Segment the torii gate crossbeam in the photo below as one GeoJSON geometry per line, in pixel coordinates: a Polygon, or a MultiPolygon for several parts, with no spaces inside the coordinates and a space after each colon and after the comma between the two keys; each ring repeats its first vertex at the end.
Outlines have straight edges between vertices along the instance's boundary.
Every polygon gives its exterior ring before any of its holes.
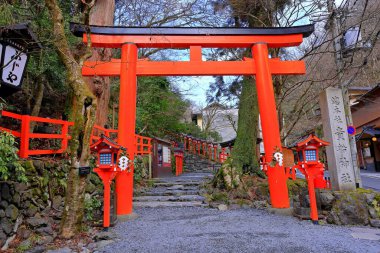
{"type": "MultiPolygon", "coordinates": [[[[314,30],[313,25],[281,28],[188,28],[156,27],[158,28],[85,26],[71,22],[71,31],[78,36],[83,36],[83,42],[89,42],[85,31],[90,30],[90,40],[93,47],[121,48],[121,59],[115,59],[108,62],[85,62],[81,73],[86,76],[120,76],[119,132],[118,137],[119,144],[127,148],[130,157],[133,161],[135,152],[134,141],[136,113],[136,94],[137,76],[163,76],[180,75],[184,76],[199,75],[255,75],[266,160],[268,162],[273,160],[273,153],[281,150],[280,134],[272,80],[272,75],[305,74],[305,64],[301,61],[281,61],[277,59],[269,59],[268,48],[274,48],[296,46],[302,43],[304,37],[309,36],[314,30]],[[138,48],[190,48],[190,61],[174,62],[156,62],[138,58],[138,48]],[[251,48],[254,59],[246,58],[242,61],[202,61],[202,48],[251,48]]],[[[268,165],[268,179],[272,208],[289,208],[289,201],[284,167],[277,162],[275,166],[268,165]]],[[[131,173],[123,172],[116,178],[117,206],[117,215],[123,215],[132,214],[133,178],[133,168],[131,173]]]]}

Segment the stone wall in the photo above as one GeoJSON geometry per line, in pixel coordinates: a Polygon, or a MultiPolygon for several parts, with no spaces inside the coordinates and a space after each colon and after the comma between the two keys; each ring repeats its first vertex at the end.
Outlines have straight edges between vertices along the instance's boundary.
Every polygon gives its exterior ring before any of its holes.
{"type": "MultiPolygon", "coordinates": [[[[22,241],[28,239],[30,244],[33,243],[30,238],[38,238],[35,243],[42,244],[51,243],[57,235],[62,212],[64,205],[64,200],[68,167],[61,161],[55,161],[46,159],[40,160],[29,160],[24,162],[28,181],[27,183],[9,182],[0,182],[0,247],[1,249],[9,238],[18,238],[22,241]]],[[[86,199],[99,198],[102,196],[102,187],[99,180],[95,174],[90,174],[88,177],[88,182],[86,190],[86,199]]],[[[91,216],[101,217],[101,211],[99,207],[96,214],[91,214],[91,216]]]]}

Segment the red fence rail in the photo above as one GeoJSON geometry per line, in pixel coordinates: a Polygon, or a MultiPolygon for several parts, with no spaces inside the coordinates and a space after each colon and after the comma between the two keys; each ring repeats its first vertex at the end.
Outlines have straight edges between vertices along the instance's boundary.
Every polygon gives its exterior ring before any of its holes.
{"type": "Polygon", "coordinates": [[[19,152],[19,158],[26,158],[31,155],[61,154],[66,151],[68,144],[68,140],[72,137],[68,135],[69,127],[73,125],[73,122],[71,122],[60,120],[37,117],[26,115],[21,115],[13,113],[6,111],[0,111],[1,115],[4,117],[12,118],[12,119],[20,121],[21,128],[20,131],[13,130],[2,127],[0,127],[0,130],[9,132],[16,137],[20,139],[19,144],[20,145],[19,152]],[[56,139],[61,140],[61,144],[59,149],[33,150],[30,149],[30,139],[56,139]],[[60,133],[50,134],[52,133],[33,133],[31,130],[31,122],[46,123],[60,126],[60,133]]]}
{"type": "Polygon", "coordinates": [[[110,138],[117,142],[117,136],[118,130],[116,129],[109,129],[96,125],[94,125],[93,130],[91,137],[90,143],[94,143],[98,140],[100,139],[101,134],[104,134],[105,136],[110,138]]]}
{"type": "MultiPolygon", "coordinates": [[[[10,133],[19,139],[19,152],[18,154],[20,158],[27,158],[33,155],[42,155],[61,154],[65,152],[68,145],[68,140],[72,138],[69,134],[69,127],[75,124],[72,122],[61,120],[51,119],[26,115],[22,115],[2,110],[0,113],[2,117],[6,117],[20,122],[20,130],[14,130],[3,127],[0,127],[0,131],[5,131],[10,133]],[[60,149],[32,149],[30,143],[31,139],[56,139],[61,140],[60,149]],[[31,130],[31,122],[42,123],[47,123],[56,126],[58,125],[57,133],[33,133],[31,130]]],[[[135,136],[136,154],[141,155],[151,154],[151,138],[138,135],[135,136]]],[[[103,134],[108,137],[117,141],[117,129],[107,129],[101,126],[95,125],[91,137],[91,143],[95,142],[99,139],[101,134],[103,134]]]]}
{"type": "Polygon", "coordinates": [[[138,135],[135,136],[136,154],[139,155],[146,155],[151,154],[151,138],[138,135]]]}
{"type": "Polygon", "coordinates": [[[225,162],[230,155],[231,151],[232,151],[232,147],[226,147],[222,148],[218,143],[214,143],[204,140],[199,139],[189,136],[185,135],[181,135],[181,139],[183,140],[184,146],[184,150],[189,152],[190,153],[197,154],[212,161],[221,163],[225,162]]]}

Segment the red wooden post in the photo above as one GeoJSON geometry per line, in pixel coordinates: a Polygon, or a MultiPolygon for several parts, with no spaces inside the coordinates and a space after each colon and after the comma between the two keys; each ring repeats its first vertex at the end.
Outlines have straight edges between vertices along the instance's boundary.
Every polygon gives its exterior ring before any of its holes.
{"type": "Polygon", "coordinates": [[[20,144],[19,157],[22,158],[28,158],[29,145],[30,133],[30,116],[28,115],[22,115],[21,120],[21,131],[20,144]]]}
{"type": "Polygon", "coordinates": [[[214,145],[214,159],[213,159],[216,163],[218,160],[217,147],[218,149],[217,145],[214,145]]]}
{"type": "Polygon", "coordinates": [[[105,227],[109,227],[110,225],[110,198],[111,200],[110,194],[111,192],[110,185],[117,172],[110,171],[108,170],[104,170],[96,168],[94,170],[102,180],[104,187],[104,193],[103,198],[104,196],[103,211],[103,226],[105,227]]]}
{"type": "MultiPolygon", "coordinates": [[[[63,152],[67,149],[68,143],[68,129],[69,127],[68,122],[64,122],[66,123],[62,124],[62,137],[61,148],[63,151],[63,152]]],[[[91,145],[91,142],[90,143],[91,145]]]]}
{"type": "Polygon", "coordinates": [[[310,204],[310,217],[314,224],[317,224],[318,222],[318,212],[317,208],[315,192],[314,183],[314,174],[310,174],[312,175],[307,174],[308,188],[309,192],[310,204]]]}
{"type": "MultiPolygon", "coordinates": [[[[275,151],[281,151],[281,145],[278,120],[272,80],[272,75],[269,67],[268,48],[266,43],[255,43],[252,48],[253,55],[256,65],[256,82],[259,108],[265,152],[266,161],[270,162],[273,158],[272,156],[275,151]]],[[[289,208],[290,205],[289,200],[284,167],[277,164],[275,167],[268,166],[268,179],[271,203],[273,208],[289,208]]]]}
{"type": "MultiPolygon", "coordinates": [[[[135,133],[136,109],[137,79],[136,74],[137,54],[138,50],[136,45],[132,43],[124,43],[121,48],[120,90],[119,105],[118,143],[122,146],[126,148],[130,160],[134,161],[135,149],[135,133]]],[[[133,162],[131,165],[131,172],[124,171],[118,174],[116,181],[117,203],[117,215],[127,215],[132,213],[133,183],[133,162]]]]}

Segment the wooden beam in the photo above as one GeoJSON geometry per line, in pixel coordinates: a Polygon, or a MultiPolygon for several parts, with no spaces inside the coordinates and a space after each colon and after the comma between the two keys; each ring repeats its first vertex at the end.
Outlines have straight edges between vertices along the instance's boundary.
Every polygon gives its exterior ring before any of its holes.
{"type": "MultiPolygon", "coordinates": [[[[200,61],[170,62],[166,61],[160,62],[139,60],[137,63],[137,76],[201,76],[224,75],[255,75],[256,71],[255,62],[251,59],[247,59],[244,61],[200,61]]],[[[114,59],[109,62],[85,62],[82,71],[83,76],[120,76],[120,59],[114,59]]],[[[305,65],[303,61],[281,61],[278,59],[270,59],[269,61],[271,73],[274,75],[295,75],[304,74],[306,70],[305,65]]]]}

